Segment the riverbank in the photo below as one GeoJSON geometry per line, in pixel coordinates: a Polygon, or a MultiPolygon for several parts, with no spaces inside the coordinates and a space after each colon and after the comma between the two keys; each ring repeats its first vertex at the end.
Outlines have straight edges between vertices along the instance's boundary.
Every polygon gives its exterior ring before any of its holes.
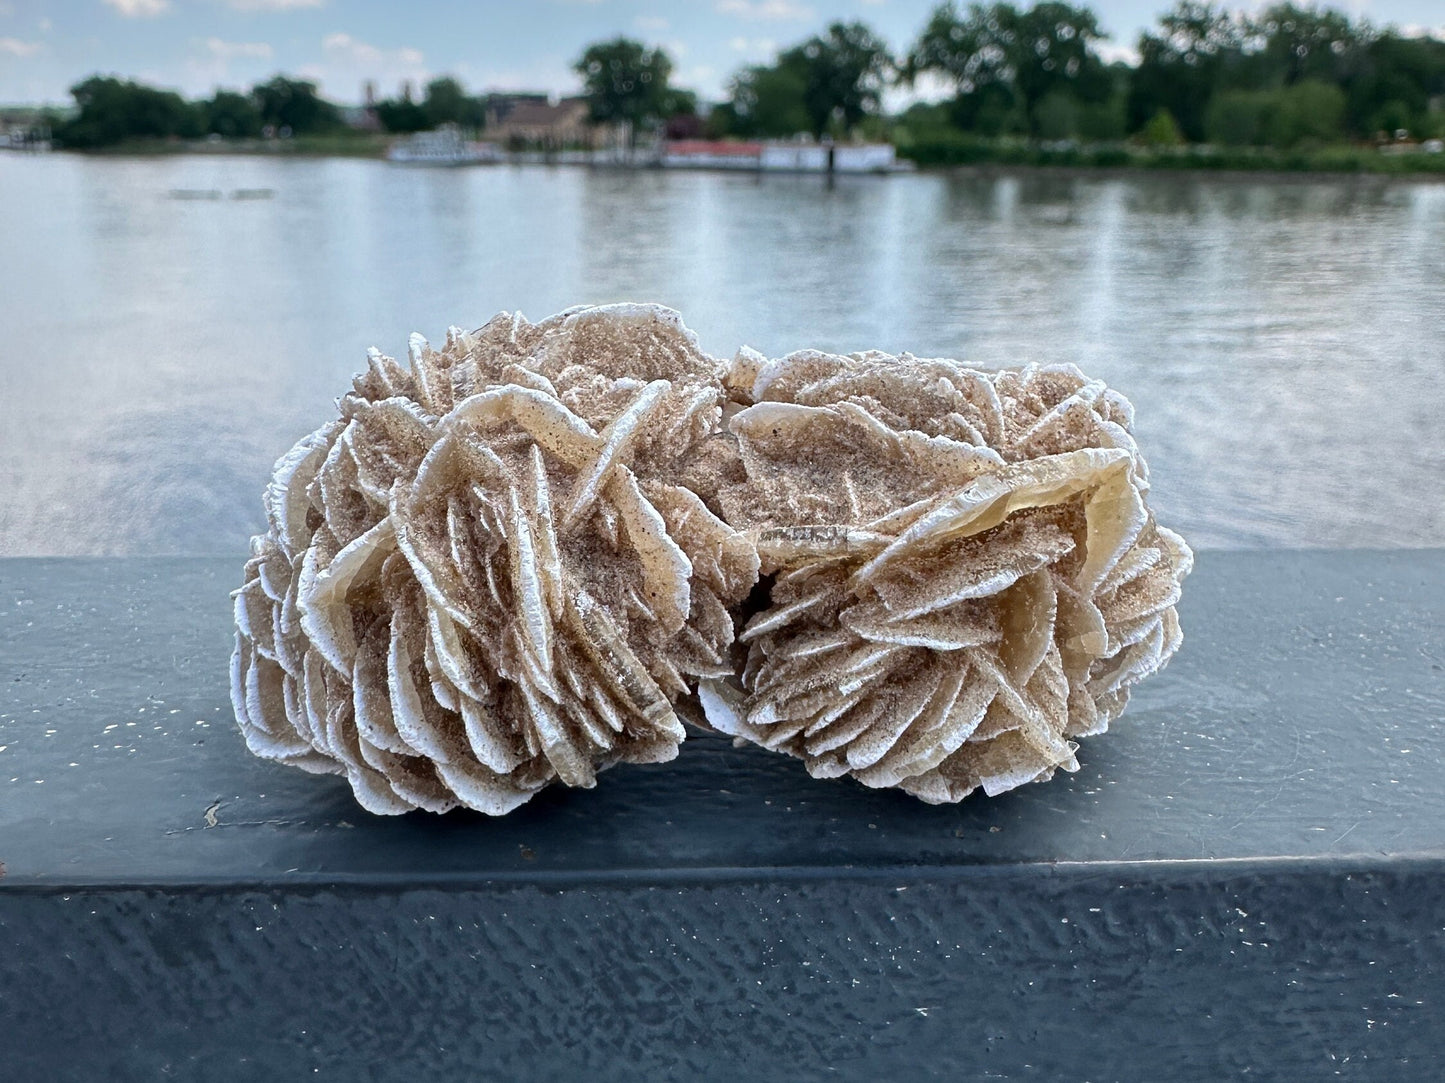
{"type": "Polygon", "coordinates": [[[195,140],[153,139],[129,139],[108,147],[68,151],[73,153],[96,157],[185,155],[196,154],[316,157],[382,158],[395,137],[385,134],[347,131],[343,133],[294,136],[284,139],[217,139],[195,140]]]}
{"type": "MultiPolygon", "coordinates": [[[[966,169],[982,172],[1036,169],[1092,175],[1117,175],[1143,172],[1250,176],[1262,179],[1361,175],[1445,180],[1445,153],[1429,153],[1416,149],[1397,151],[1348,146],[1282,151],[1259,148],[1218,148],[1198,146],[1175,148],[1144,148],[1119,144],[1092,146],[1045,145],[961,138],[899,143],[898,159],[926,171],[966,169]]],[[[347,132],[343,134],[298,136],[283,140],[130,140],[107,148],[72,152],[97,157],[225,154],[276,157],[337,157],[382,159],[395,137],[378,133],[347,132]]],[[[589,159],[582,151],[548,155],[518,151],[504,157],[509,164],[606,165],[613,168],[628,166],[610,154],[605,161],[589,159]]],[[[638,158],[631,168],[656,168],[658,163],[650,158],[638,158]]]]}
{"type": "Polygon", "coordinates": [[[1085,170],[1281,174],[1374,174],[1390,176],[1435,176],[1445,180],[1445,153],[1430,153],[1414,148],[1397,150],[1345,145],[1293,150],[1191,146],[1172,148],[1147,148],[1124,144],[1079,145],[1059,144],[1036,144],[1007,140],[982,140],[963,136],[899,143],[898,155],[924,168],[951,167],[1040,167],[1085,170]]]}

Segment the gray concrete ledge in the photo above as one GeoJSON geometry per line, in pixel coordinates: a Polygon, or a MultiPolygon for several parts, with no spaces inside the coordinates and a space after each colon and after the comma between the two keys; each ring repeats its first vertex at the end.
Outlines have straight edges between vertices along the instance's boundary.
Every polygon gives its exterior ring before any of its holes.
{"type": "Polygon", "coordinates": [[[593,792],[551,791],[502,821],[471,814],[374,819],[355,806],[344,784],[254,760],[235,731],[228,702],[229,602],[239,560],[0,560],[0,1029],[5,1079],[107,1078],[572,1078],[1003,1078],[1440,1077],[1445,1074],[1445,783],[1445,553],[1437,552],[1203,553],[1181,606],[1186,646],[1108,734],[1085,742],[1077,775],[941,809],[846,782],[813,782],[796,762],[707,737],[690,741],[674,764],[608,771],[593,792]]]}

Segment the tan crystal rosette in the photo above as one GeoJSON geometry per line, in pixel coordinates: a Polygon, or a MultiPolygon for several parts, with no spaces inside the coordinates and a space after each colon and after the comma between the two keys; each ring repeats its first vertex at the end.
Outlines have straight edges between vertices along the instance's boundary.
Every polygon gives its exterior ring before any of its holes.
{"type": "Polygon", "coordinates": [[[814,777],[851,776],[872,787],[899,786],[930,803],[957,801],[979,786],[994,794],[1077,767],[1075,739],[1103,731],[1124,706],[1130,685],[1163,665],[1181,642],[1174,606],[1193,557],[1181,538],[1156,523],[1145,502],[1148,474],[1129,430],[1133,412],[1124,398],[1068,365],[986,373],[950,361],[871,353],[845,357],[805,351],[771,362],[745,349],[725,379],[733,398],[747,405],[730,419],[747,477],[721,494],[724,517],[755,540],[770,584],[767,607],[752,615],[740,637],[750,648],[741,680],[704,680],[700,697],[714,728],[801,757],[814,777]]]}
{"type": "Polygon", "coordinates": [[[408,368],[372,350],[369,369],[339,403],[341,416],[301,441],[279,461],[265,500],[270,531],[256,539],[235,608],[238,631],[231,675],[236,715],[252,752],[315,772],[346,774],[361,804],[374,812],[444,811],[459,804],[496,815],[511,810],[554,780],[591,787],[597,771],[615,763],[672,759],[685,734],[672,706],[701,677],[732,673],[733,608],[745,598],[757,578],[757,552],[685,483],[718,447],[723,398],[717,362],[702,353],[676,313],[653,305],[572,309],[536,325],[505,313],[472,335],[453,328],[440,351],[413,335],[408,368]]]}
{"type": "Polygon", "coordinates": [[[257,538],[236,603],[234,710],[252,752],[315,772],[345,774],[363,807],[384,813],[465,807],[505,814],[554,781],[588,787],[607,765],[672,759],[685,733],[677,715],[802,759],[815,777],[851,775],[869,786],[898,786],[930,802],[957,801],[979,785],[992,794],[1075,767],[1075,738],[1102,731],[1123,707],[1131,684],[1161,666],[1180,643],[1174,605],[1192,558],[1182,539],[1153,522],[1127,401],[1068,366],[985,373],[945,360],[800,352],[772,362],[745,348],[729,367],[703,354],[677,314],[656,305],[574,308],[537,324],[504,312],[474,334],[452,329],[440,351],[413,335],[406,367],[375,351],[333,420],[282,456],[265,498],[269,532],[257,538]]]}

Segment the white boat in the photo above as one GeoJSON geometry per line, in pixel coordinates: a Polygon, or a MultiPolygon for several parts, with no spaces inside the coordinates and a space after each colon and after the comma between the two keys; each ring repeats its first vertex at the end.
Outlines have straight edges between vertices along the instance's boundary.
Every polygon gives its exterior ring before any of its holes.
{"type": "Polygon", "coordinates": [[[464,165],[497,163],[505,160],[501,148],[494,143],[466,140],[454,125],[447,125],[432,131],[418,132],[398,140],[388,148],[386,156],[389,161],[405,164],[444,165],[464,165]]]}
{"type": "Polygon", "coordinates": [[[831,144],[797,140],[752,142],[693,140],[683,140],[664,143],[658,162],[666,168],[723,169],[787,173],[883,174],[904,171],[891,144],[831,144]]]}

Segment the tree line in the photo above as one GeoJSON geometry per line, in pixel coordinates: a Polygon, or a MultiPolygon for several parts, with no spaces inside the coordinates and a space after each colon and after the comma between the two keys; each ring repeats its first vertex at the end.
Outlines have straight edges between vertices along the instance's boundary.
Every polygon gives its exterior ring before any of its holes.
{"type": "Polygon", "coordinates": [[[978,136],[1107,142],[1133,137],[1152,144],[1190,143],[1280,147],[1370,139],[1402,132],[1419,139],[1445,136],[1445,41],[1380,28],[1336,10],[1284,3],[1251,15],[1199,0],[1181,0],[1137,41],[1138,62],[1104,62],[1097,49],[1105,34],[1093,9],[1063,3],[942,5],[935,9],[910,49],[896,57],[863,23],[842,23],[779,54],[774,63],[746,68],[732,81],[730,99],[712,113],[717,130],[739,135],[780,136],[799,131],[838,135],[878,126],[883,91],[890,86],[919,87],[928,81],[952,92],[941,104],[915,105],[895,120],[914,132],[954,131],[978,136]]]}
{"type": "MultiPolygon", "coordinates": [[[[244,92],[217,90],[209,99],[187,100],[178,93],[111,76],[91,76],[70,89],[78,110],[66,121],[52,119],[52,130],[63,145],[81,148],[104,147],[135,139],[195,139],[212,135],[228,138],[331,134],[347,129],[341,108],[320,96],[314,83],[279,75],[244,92]]],[[[475,129],[483,126],[487,99],[467,94],[456,78],[444,77],[428,82],[423,100],[413,101],[408,94],[378,102],[373,106],[379,125],[388,132],[410,132],[431,129],[448,122],[475,129]]]]}
{"type": "MultiPolygon", "coordinates": [[[[911,46],[898,56],[864,22],[839,22],[777,53],[772,63],[744,66],[729,83],[727,98],[700,116],[697,94],[672,84],[673,63],[665,50],[623,37],[589,46],[574,64],[596,121],[627,124],[634,133],[658,129],[723,137],[851,136],[929,138],[957,136],[1099,143],[1132,139],[1152,145],[1188,143],[1287,148],[1406,135],[1419,139],[1445,136],[1445,41],[1381,28],[1333,9],[1280,3],[1253,15],[1198,0],[1181,0],[1139,36],[1136,63],[1106,62],[1098,51],[1105,32],[1092,8],[1048,0],[1025,7],[1007,3],[937,6],[911,46]],[[913,105],[897,118],[883,115],[886,89],[944,87],[945,101],[913,105]]],[[[255,137],[264,134],[315,134],[343,128],[342,113],[309,83],[279,75],[245,93],[223,90],[200,102],[119,78],[94,76],[71,88],[78,110],[55,134],[66,145],[92,148],[135,138],[255,137]]],[[[404,95],[374,104],[375,118],[387,132],[410,132],[452,123],[477,130],[485,125],[488,98],[469,94],[457,79],[445,76],[428,84],[420,101],[404,95]]]]}

